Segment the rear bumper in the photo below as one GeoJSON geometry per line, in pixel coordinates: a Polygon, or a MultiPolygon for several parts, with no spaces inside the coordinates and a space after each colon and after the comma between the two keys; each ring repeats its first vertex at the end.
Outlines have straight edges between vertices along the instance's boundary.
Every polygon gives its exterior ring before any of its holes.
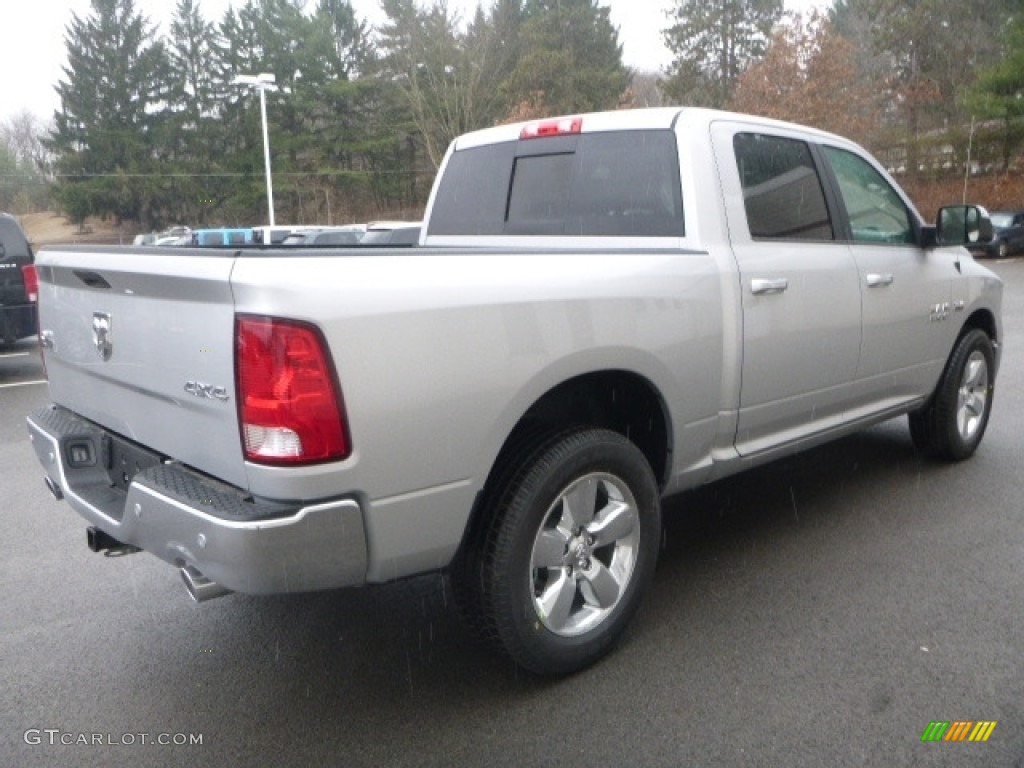
{"type": "Polygon", "coordinates": [[[344,498],[313,504],[291,504],[252,499],[243,491],[176,464],[163,462],[159,457],[56,405],[34,411],[27,421],[30,439],[49,479],[83,518],[123,543],[142,549],[179,568],[191,567],[225,588],[243,593],[268,594],[326,589],[365,584],[367,565],[366,537],[360,505],[353,499],[344,498]],[[112,481],[113,473],[121,472],[127,458],[134,476],[120,487],[112,481]]]}

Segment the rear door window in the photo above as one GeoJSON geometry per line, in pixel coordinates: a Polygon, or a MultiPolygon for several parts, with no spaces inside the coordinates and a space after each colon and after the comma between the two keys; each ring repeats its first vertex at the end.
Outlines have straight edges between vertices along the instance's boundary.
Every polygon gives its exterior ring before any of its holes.
{"type": "Polygon", "coordinates": [[[752,238],[765,239],[825,241],[834,239],[834,232],[821,182],[809,146],[803,141],[782,137],[739,132],[734,139],[734,150],[741,182],[749,232],[752,238]]]}

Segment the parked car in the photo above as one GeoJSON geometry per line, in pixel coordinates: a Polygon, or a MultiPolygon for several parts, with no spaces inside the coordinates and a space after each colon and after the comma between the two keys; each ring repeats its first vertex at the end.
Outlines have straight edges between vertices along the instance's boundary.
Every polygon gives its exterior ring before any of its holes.
{"type": "Polygon", "coordinates": [[[373,245],[377,246],[390,245],[396,246],[401,245],[414,245],[418,243],[423,222],[412,222],[392,221],[390,222],[375,222],[368,225],[366,233],[359,244],[363,246],[373,245]]]}
{"type": "Polygon", "coordinates": [[[36,276],[34,270],[34,254],[23,231],[15,218],[5,213],[0,213],[0,344],[11,344],[19,339],[34,335],[37,329],[35,300],[36,296],[36,276]]]}
{"type": "Polygon", "coordinates": [[[1024,251],[1024,210],[1005,210],[991,213],[990,217],[994,231],[993,239],[986,243],[970,244],[969,249],[977,254],[995,258],[1005,258],[1011,255],[1024,251]]]}
{"type": "Polygon", "coordinates": [[[320,229],[306,229],[290,234],[280,243],[284,246],[349,246],[359,244],[364,234],[363,228],[358,226],[344,227],[327,227],[320,229]]]}
{"type": "Polygon", "coordinates": [[[192,231],[188,226],[178,225],[167,228],[159,232],[140,233],[134,237],[133,245],[190,245],[192,231]]]}
{"type": "Polygon", "coordinates": [[[179,247],[192,245],[192,239],[191,235],[171,235],[169,236],[161,236],[152,244],[159,246],[170,246],[179,247]]]}
{"type": "Polygon", "coordinates": [[[253,228],[253,242],[258,244],[269,245],[280,245],[288,236],[307,228],[302,226],[280,225],[273,226],[259,226],[253,228]]]}

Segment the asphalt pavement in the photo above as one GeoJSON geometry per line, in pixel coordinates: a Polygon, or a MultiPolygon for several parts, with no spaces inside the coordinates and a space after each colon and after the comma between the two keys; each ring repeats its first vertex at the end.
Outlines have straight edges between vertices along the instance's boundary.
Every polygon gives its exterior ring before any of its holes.
{"type": "Polygon", "coordinates": [[[475,643],[461,625],[441,574],[374,588],[267,598],[233,595],[201,604],[190,602],[175,570],[145,553],[109,559],[86,549],[84,521],[48,495],[24,428],[24,415],[49,400],[33,343],[0,350],[0,514],[5,533],[0,561],[0,766],[486,766],[1024,766],[1024,509],[1020,489],[1024,468],[1024,261],[995,264],[1007,283],[1004,354],[989,431],[975,458],[958,466],[923,462],[914,455],[904,419],[671,499],[655,586],[622,646],[604,662],[571,678],[555,681],[532,678],[475,643]],[[987,742],[921,741],[931,722],[995,721],[987,742]]]}

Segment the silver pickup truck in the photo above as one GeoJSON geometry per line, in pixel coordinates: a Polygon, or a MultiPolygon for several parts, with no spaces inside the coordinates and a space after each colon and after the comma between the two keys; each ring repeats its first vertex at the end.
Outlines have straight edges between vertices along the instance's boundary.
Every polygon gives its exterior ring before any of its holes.
{"type": "Polygon", "coordinates": [[[687,108],[585,115],[495,128],[461,137],[450,147],[430,198],[418,248],[399,250],[48,248],[38,256],[40,334],[53,404],[30,415],[27,427],[51,491],[87,520],[93,550],[147,551],[180,569],[191,595],[199,600],[233,591],[260,594],[330,589],[447,570],[467,621],[522,666],[539,674],[565,674],[600,659],[619,639],[651,581],[659,548],[661,498],[906,413],[911,441],[921,453],[950,461],[968,458],[980,443],[990,414],[1001,339],[1001,282],[961,246],[991,236],[987,213],[973,206],[946,207],[930,227],[880,165],[854,143],[813,129],[739,115],[687,108]]]}

